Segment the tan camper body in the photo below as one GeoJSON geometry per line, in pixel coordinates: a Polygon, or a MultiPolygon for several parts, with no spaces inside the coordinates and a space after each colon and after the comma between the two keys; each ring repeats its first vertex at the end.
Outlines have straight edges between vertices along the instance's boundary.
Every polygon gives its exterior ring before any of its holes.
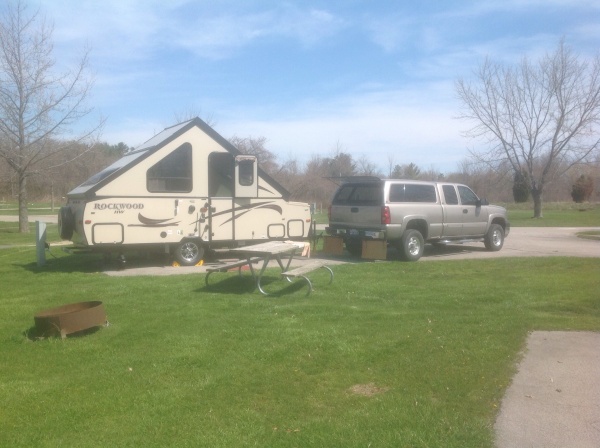
{"type": "Polygon", "coordinates": [[[133,246],[162,245],[180,264],[196,264],[202,259],[206,249],[237,246],[270,239],[305,239],[309,235],[311,219],[309,204],[288,201],[289,193],[258,167],[256,157],[243,154],[199,118],[166,129],[68,193],[68,203],[60,209],[59,228],[62,238],[73,241],[76,245],[111,252],[118,252],[133,246]]]}

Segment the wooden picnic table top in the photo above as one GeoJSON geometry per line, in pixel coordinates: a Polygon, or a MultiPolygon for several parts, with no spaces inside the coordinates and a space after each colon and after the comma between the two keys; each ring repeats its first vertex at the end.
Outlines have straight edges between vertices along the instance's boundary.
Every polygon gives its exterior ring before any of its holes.
{"type": "Polygon", "coordinates": [[[250,255],[265,256],[288,254],[293,253],[302,248],[297,244],[299,243],[279,241],[267,241],[267,242],[231,249],[230,252],[233,253],[250,255]]]}

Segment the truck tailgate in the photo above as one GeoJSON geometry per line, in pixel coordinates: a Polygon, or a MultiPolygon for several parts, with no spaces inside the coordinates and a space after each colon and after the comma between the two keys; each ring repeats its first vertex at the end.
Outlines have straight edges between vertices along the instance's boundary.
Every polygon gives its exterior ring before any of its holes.
{"type": "Polygon", "coordinates": [[[349,206],[331,205],[330,224],[337,224],[347,226],[352,226],[356,225],[359,228],[377,226],[381,226],[381,206],[375,206],[361,205],[349,206]]]}

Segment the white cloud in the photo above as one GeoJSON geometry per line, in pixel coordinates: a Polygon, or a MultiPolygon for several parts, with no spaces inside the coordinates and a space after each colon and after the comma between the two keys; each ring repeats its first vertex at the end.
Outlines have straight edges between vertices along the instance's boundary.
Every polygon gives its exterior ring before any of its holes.
{"type": "MultiPolygon", "coordinates": [[[[265,136],[269,147],[284,160],[290,155],[306,160],[313,153],[327,155],[338,141],[353,155],[386,161],[387,154],[397,153],[396,163],[414,162],[425,168],[438,162],[446,171],[465,156],[467,143],[458,134],[464,124],[453,119],[460,108],[454,96],[454,79],[469,74],[486,55],[499,62],[516,63],[524,54],[534,59],[555,48],[565,29],[540,26],[534,30],[512,29],[508,17],[528,17],[543,8],[554,10],[554,18],[577,7],[587,12],[577,19],[570,15],[567,44],[572,36],[584,43],[583,50],[596,49],[600,30],[591,12],[599,10],[600,3],[587,0],[491,0],[452,2],[448,5],[403,7],[397,3],[361,6],[361,2],[319,2],[323,7],[314,8],[301,1],[177,0],[31,0],[39,2],[55,24],[56,60],[68,59],[88,42],[92,48],[92,63],[98,72],[95,91],[98,106],[109,119],[104,137],[108,142],[138,145],[167,126],[169,101],[175,111],[179,100],[199,106],[215,116],[217,130],[225,136],[265,136]],[[176,65],[183,60],[201,68],[207,59],[233,58],[276,42],[279,57],[285,57],[301,47],[307,59],[317,65],[324,51],[309,51],[323,44],[334,45],[344,71],[324,71],[319,74],[319,85],[335,85],[340,80],[356,79],[355,90],[342,97],[305,97],[312,85],[292,72],[287,73],[290,85],[298,86],[303,98],[295,97],[295,88],[285,89],[285,102],[269,104],[262,98],[254,98],[251,85],[242,99],[227,96],[227,86],[210,84],[229,82],[242,74],[218,71],[229,64],[210,61],[211,77],[197,77],[176,65]],[[361,53],[370,41],[383,50],[376,55],[361,53]],[[375,59],[382,75],[362,69],[375,59]],[[488,23],[494,32],[484,37],[479,33],[488,23]],[[360,66],[355,77],[353,72],[351,63],[360,66]]],[[[266,66],[263,83],[269,83],[269,70],[266,66]]]]}
{"type": "Polygon", "coordinates": [[[204,57],[217,58],[230,57],[232,52],[249,45],[260,39],[279,39],[283,38],[294,40],[305,46],[310,46],[337,32],[344,26],[344,22],[325,10],[311,9],[302,9],[285,5],[281,7],[250,14],[238,14],[230,13],[206,18],[201,16],[197,17],[189,27],[171,27],[171,31],[174,38],[173,43],[204,57]],[[190,29],[199,30],[191,33],[190,29]]]}
{"type": "Polygon", "coordinates": [[[385,51],[389,53],[399,50],[409,41],[414,32],[415,25],[412,20],[408,18],[388,17],[380,17],[367,20],[365,24],[365,28],[370,35],[370,39],[385,51]]]}
{"type": "Polygon", "coordinates": [[[229,57],[237,50],[252,44],[259,39],[291,39],[305,46],[310,46],[336,33],[345,26],[345,22],[326,10],[285,4],[261,8],[260,3],[249,12],[235,2],[210,5],[188,0],[171,1],[147,0],[105,0],[101,2],[94,0],[75,1],[71,0],[39,0],[43,10],[56,22],[55,41],[60,46],[72,46],[73,42],[89,43],[100,58],[116,60],[142,59],[151,57],[156,51],[184,49],[202,57],[215,58],[229,57]]]}
{"type": "Polygon", "coordinates": [[[235,118],[252,116],[252,111],[237,111],[224,122],[218,122],[217,130],[225,136],[263,136],[267,138],[267,147],[283,160],[293,157],[305,163],[313,154],[328,156],[338,142],[357,159],[364,156],[383,168],[387,163],[387,155],[393,155],[397,164],[413,162],[423,167],[436,166],[441,170],[449,170],[466,155],[465,143],[460,136],[461,123],[453,118],[458,112],[458,105],[453,98],[452,87],[445,85],[429,85],[417,90],[380,91],[339,98],[312,105],[305,104],[305,109],[292,111],[289,116],[279,119],[270,118],[250,120],[235,118]]]}

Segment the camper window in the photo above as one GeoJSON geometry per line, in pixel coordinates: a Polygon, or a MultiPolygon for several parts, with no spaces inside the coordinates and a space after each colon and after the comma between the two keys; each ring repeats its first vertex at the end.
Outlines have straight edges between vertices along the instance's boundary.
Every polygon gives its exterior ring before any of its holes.
{"type": "Polygon", "coordinates": [[[189,143],[185,143],[147,170],[147,188],[149,192],[192,192],[192,148],[189,143]]]}
{"type": "Polygon", "coordinates": [[[239,181],[240,185],[245,186],[252,186],[254,183],[254,159],[250,160],[239,160],[239,181]]]}

